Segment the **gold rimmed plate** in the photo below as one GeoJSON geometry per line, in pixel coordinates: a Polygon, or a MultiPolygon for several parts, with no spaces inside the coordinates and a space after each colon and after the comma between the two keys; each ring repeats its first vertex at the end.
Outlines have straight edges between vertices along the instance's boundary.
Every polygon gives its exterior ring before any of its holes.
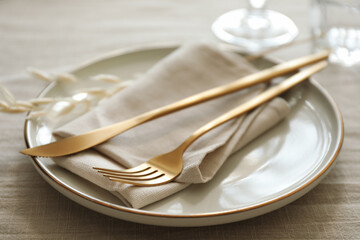
{"type": "MultiPolygon", "coordinates": [[[[32,158],[35,167],[44,179],[52,186],[64,195],[82,205],[98,212],[124,220],[148,224],[168,226],[203,226],[221,224],[243,220],[275,210],[299,198],[316,186],[329,171],[333,165],[340,150],[343,139],[343,124],[341,115],[335,103],[326,91],[316,81],[310,80],[286,94],[290,101],[297,101],[285,120],[238,152],[232,155],[220,170],[213,180],[205,184],[193,185],[180,192],[160,201],[141,209],[135,209],[127,207],[114,195],[56,165],[51,158],[32,158]]],[[[153,46],[121,50],[96,60],[85,63],[71,72],[81,80],[70,87],[61,83],[54,83],[45,88],[39,97],[59,97],[68,96],[77,89],[87,88],[92,84],[89,77],[102,73],[113,74],[125,79],[133,78],[137,74],[143,73],[156,63],[176,49],[176,46],[153,46]]],[[[76,117],[76,113],[70,114],[63,118],[41,118],[25,121],[25,139],[28,147],[32,147],[50,142],[52,138],[51,133],[55,126],[76,117]]],[[[254,63],[260,69],[273,65],[274,61],[266,59],[260,59],[254,63]]]]}

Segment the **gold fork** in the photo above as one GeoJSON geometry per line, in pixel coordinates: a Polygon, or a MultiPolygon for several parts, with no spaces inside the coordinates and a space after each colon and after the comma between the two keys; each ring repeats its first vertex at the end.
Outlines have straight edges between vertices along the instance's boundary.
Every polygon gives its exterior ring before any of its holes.
{"type": "Polygon", "coordinates": [[[136,167],[124,170],[116,170],[94,167],[94,169],[101,173],[106,177],[113,181],[142,186],[153,186],[163,184],[169,182],[178,176],[181,172],[183,167],[182,162],[182,155],[191,144],[197,139],[212,129],[250,110],[275,97],[304,80],[313,74],[321,70],[327,66],[327,62],[323,61],[299,72],[286,80],[275,86],[270,88],[247,102],[222,115],[198,129],[178,147],[172,151],[155,157],[136,167]]]}
{"type": "Polygon", "coordinates": [[[268,80],[294,71],[300,68],[325,59],[329,56],[329,51],[324,51],[318,53],[298,58],[246,76],[228,84],[217,87],[186,98],[179,101],[147,112],[133,118],[100,128],[75,136],[62,139],[51,143],[22,150],[21,153],[32,156],[47,157],[57,157],[76,153],[94,146],[106,141],[115,136],[123,132],[146,122],[176,111],[228,94],[239,90],[268,80]]]}

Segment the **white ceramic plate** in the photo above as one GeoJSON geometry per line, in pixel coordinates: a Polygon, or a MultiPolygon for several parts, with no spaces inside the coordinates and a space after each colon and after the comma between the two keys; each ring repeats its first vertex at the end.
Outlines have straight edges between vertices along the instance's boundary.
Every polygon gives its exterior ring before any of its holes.
{"type": "MultiPolygon", "coordinates": [[[[343,139],[343,122],[339,111],[329,94],[315,82],[310,80],[286,94],[288,98],[301,98],[286,119],[278,125],[237,153],[231,156],[213,180],[205,184],[194,185],[168,198],[139,210],[126,207],[121,201],[108,192],[55,165],[51,158],[33,158],[34,165],[43,178],[52,186],[66,196],[82,205],[98,212],[124,220],[148,224],[168,226],[202,226],[220,224],[243,220],[275,210],[297,199],[316,186],[332,167],[340,150],[343,139]]],[[[129,49],[117,52],[97,60],[85,64],[72,72],[82,81],[69,87],[65,84],[51,84],[42,92],[41,97],[55,97],[66,96],[76,88],[83,88],[90,85],[89,77],[102,73],[113,74],[125,78],[130,78],[136,73],[143,73],[154,64],[173,51],[176,47],[151,47],[138,49],[129,49]]],[[[28,148],[51,141],[51,133],[53,126],[64,119],[30,120],[25,122],[25,137],[28,148]]],[[[260,68],[264,68],[274,64],[270,61],[262,59],[255,63],[260,68]]]]}

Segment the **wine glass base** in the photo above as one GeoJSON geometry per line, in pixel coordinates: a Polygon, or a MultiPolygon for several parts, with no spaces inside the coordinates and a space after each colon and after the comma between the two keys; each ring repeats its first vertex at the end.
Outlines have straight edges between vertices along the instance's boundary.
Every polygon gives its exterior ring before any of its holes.
{"type": "Polygon", "coordinates": [[[298,34],[298,29],[292,20],[286,16],[278,12],[267,10],[263,12],[264,16],[256,15],[249,20],[249,12],[245,9],[238,9],[226,13],[217,18],[212,26],[212,30],[216,37],[225,42],[241,47],[245,52],[254,53],[285,44],[291,42],[298,34]]]}

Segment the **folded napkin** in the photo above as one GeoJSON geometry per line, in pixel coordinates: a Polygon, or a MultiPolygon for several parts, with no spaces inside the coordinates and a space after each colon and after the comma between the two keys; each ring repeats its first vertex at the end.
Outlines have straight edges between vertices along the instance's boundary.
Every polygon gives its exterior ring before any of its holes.
{"type": "MultiPolygon", "coordinates": [[[[198,128],[256,95],[266,87],[264,83],[226,96],[191,107],[146,123],[129,130],[98,146],[93,150],[87,150],[71,156],[60,158],[54,158],[57,164],[105,189],[109,190],[121,199],[126,205],[136,208],[141,208],[177,192],[194,183],[202,183],[210,181],[230,154],[238,150],[253,139],[281,120],[289,112],[289,106],[283,99],[277,98],[249,113],[228,122],[205,134],[191,145],[183,155],[184,170],[174,181],[163,185],[151,187],[142,187],[110,181],[91,168],[95,166],[104,168],[121,169],[137,166],[155,156],[174,149],[198,128]]],[[[66,137],[78,134],[130,118],[153,109],[176,101],[211,88],[228,83],[256,71],[253,67],[241,57],[233,53],[225,52],[211,46],[203,44],[197,44],[181,47],[151,68],[143,77],[110,99],[100,104],[97,108],[60,128],[56,130],[56,135],[66,137]]]]}

